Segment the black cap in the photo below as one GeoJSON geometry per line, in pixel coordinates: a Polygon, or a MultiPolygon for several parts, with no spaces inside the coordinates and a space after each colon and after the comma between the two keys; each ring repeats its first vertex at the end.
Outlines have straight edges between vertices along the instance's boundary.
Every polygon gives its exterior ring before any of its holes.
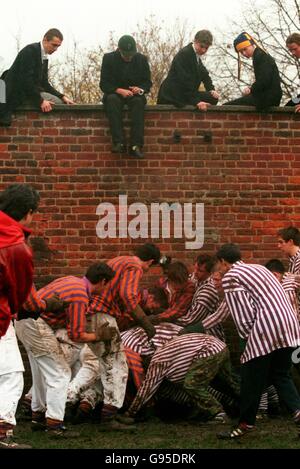
{"type": "Polygon", "coordinates": [[[120,38],[118,43],[118,47],[121,53],[126,57],[130,57],[134,55],[137,51],[135,39],[131,36],[127,35],[125,35],[120,38]]]}

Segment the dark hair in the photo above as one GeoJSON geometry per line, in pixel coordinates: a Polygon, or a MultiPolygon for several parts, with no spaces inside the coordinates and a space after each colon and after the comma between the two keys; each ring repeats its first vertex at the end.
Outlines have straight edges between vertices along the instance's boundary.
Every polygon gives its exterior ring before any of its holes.
{"type": "Polygon", "coordinates": [[[216,262],[216,258],[213,256],[212,256],[205,254],[201,254],[196,258],[196,262],[199,267],[202,265],[205,265],[206,271],[209,273],[211,273],[214,266],[216,262]]]}
{"type": "Polygon", "coordinates": [[[154,298],[155,301],[159,303],[160,307],[163,309],[167,309],[169,305],[168,302],[168,296],[166,292],[163,288],[154,286],[156,287],[150,287],[148,290],[149,294],[152,294],[154,298]]]}
{"type": "Polygon", "coordinates": [[[89,267],[85,275],[85,276],[92,284],[96,284],[100,281],[104,279],[108,282],[109,281],[115,276],[115,273],[106,263],[102,262],[98,262],[100,263],[95,263],[89,266],[89,267]]]}
{"type": "Polygon", "coordinates": [[[185,264],[181,262],[177,262],[171,263],[168,269],[167,276],[168,280],[175,282],[177,284],[183,284],[187,282],[189,276],[189,272],[185,264]]]}
{"type": "Polygon", "coordinates": [[[297,43],[295,44],[300,45],[300,34],[298,33],[293,33],[287,37],[286,41],[286,45],[292,44],[293,43],[297,43]]]}
{"type": "Polygon", "coordinates": [[[63,36],[61,32],[57,29],[55,28],[51,28],[45,33],[44,38],[45,39],[49,41],[55,37],[58,37],[62,42],[63,40],[63,36]]]}
{"type": "Polygon", "coordinates": [[[213,37],[210,31],[208,30],[201,30],[197,32],[195,36],[194,41],[202,44],[207,46],[211,46],[213,42],[213,37]]]}
{"type": "Polygon", "coordinates": [[[270,259],[265,265],[265,266],[269,271],[278,273],[283,274],[285,273],[285,269],[283,263],[278,259],[270,259]]]}
{"type": "Polygon", "coordinates": [[[220,249],[217,251],[216,256],[218,260],[224,260],[229,263],[232,264],[240,260],[241,260],[241,254],[239,246],[235,244],[231,243],[227,243],[227,244],[222,245],[220,249]]]}
{"type": "Polygon", "coordinates": [[[161,255],[160,251],[158,247],[151,243],[145,243],[144,245],[137,247],[134,251],[135,255],[141,259],[142,261],[146,261],[153,260],[153,264],[158,264],[160,259],[161,255]]]}
{"type": "Polygon", "coordinates": [[[300,233],[297,227],[290,226],[286,228],[284,228],[279,230],[277,234],[286,242],[287,242],[290,240],[292,240],[296,246],[300,246],[300,233]]]}
{"type": "Polygon", "coordinates": [[[29,185],[25,184],[12,184],[5,189],[0,195],[0,210],[5,213],[12,218],[17,221],[21,220],[32,210],[33,212],[37,210],[40,199],[39,193],[33,188],[29,185]]]}

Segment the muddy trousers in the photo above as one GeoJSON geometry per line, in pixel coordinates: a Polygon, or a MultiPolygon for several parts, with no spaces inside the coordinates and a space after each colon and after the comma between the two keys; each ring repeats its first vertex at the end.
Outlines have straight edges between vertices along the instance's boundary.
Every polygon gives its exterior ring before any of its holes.
{"type": "Polygon", "coordinates": [[[210,418],[223,411],[223,407],[219,402],[209,391],[209,383],[214,379],[217,374],[226,382],[231,384],[232,379],[230,375],[230,371],[226,364],[229,362],[229,354],[227,350],[224,350],[213,355],[195,360],[190,367],[184,379],[183,388],[190,396],[199,409],[210,418]]]}
{"type": "Polygon", "coordinates": [[[46,412],[46,418],[59,421],[63,421],[64,417],[68,386],[71,378],[71,370],[63,355],[59,344],[52,329],[40,318],[36,320],[30,319],[19,320],[16,326],[17,334],[26,349],[30,363],[32,375],[32,412],[46,412]]]}

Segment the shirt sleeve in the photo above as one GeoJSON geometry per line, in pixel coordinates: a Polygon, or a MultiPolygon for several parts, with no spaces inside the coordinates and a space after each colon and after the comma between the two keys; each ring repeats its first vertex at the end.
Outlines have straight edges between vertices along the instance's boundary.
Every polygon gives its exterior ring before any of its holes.
{"type": "Polygon", "coordinates": [[[169,364],[166,362],[162,363],[156,362],[158,363],[150,363],[145,379],[142,385],[139,389],[134,400],[131,405],[129,409],[129,414],[134,415],[149,401],[156,391],[166,375],[169,364]]]}
{"type": "Polygon", "coordinates": [[[68,321],[67,328],[68,334],[71,340],[78,340],[82,332],[85,332],[86,328],[86,322],[87,304],[83,302],[75,302],[71,303],[68,309],[68,321]]]}
{"type": "Polygon", "coordinates": [[[128,313],[134,310],[138,304],[140,300],[139,284],[143,274],[143,270],[132,268],[125,270],[120,280],[119,295],[125,306],[128,313]]]}
{"type": "Polygon", "coordinates": [[[103,92],[108,94],[110,93],[114,93],[115,91],[118,87],[117,79],[115,75],[112,56],[109,54],[104,54],[101,69],[100,84],[100,88],[103,92]]]}
{"type": "Polygon", "coordinates": [[[252,93],[256,93],[261,92],[268,89],[271,85],[274,73],[274,66],[271,57],[264,53],[257,59],[257,65],[255,68],[255,82],[252,84],[251,89],[252,93]]]}
{"type": "Polygon", "coordinates": [[[33,312],[41,312],[46,310],[46,303],[39,295],[39,294],[36,289],[34,284],[33,283],[31,290],[27,299],[23,305],[23,307],[26,311],[33,312]]]}
{"type": "Polygon", "coordinates": [[[146,57],[145,56],[141,56],[140,73],[140,81],[138,85],[145,93],[149,93],[150,90],[152,86],[151,75],[149,64],[146,57]]]}
{"type": "Polygon", "coordinates": [[[188,311],[191,305],[192,300],[194,295],[195,288],[193,284],[189,284],[187,288],[178,297],[173,300],[171,298],[171,303],[169,308],[162,313],[155,316],[160,322],[167,321],[173,321],[185,315],[188,311]]]}
{"type": "Polygon", "coordinates": [[[212,313],[215,309],[218,303],[219,299],[218,293],[214,287],[210,285],[207,285],[203,287],[200,286],[193,296],[193,300],[188,312],[193,322],[202,321],[206,318],[208,314],[212,313]]]}
{"type": "Polygon", "coordinates": [[[214,313],[210,315],[202,321],[203,326],[206,330],[210,329],[223,322],[230,316],[230,312],[226,303],[225,298],[214,313]]]}
{"type": "Polygon", "coordinates": [[[249,294],[241,284],[239,287],[225,291],[225,295],[226,301],[237,328],[239,334],[242,339],[247,339],[253,326],[254,319],[256,316],[255,306],[254,305],[249,294]]]}

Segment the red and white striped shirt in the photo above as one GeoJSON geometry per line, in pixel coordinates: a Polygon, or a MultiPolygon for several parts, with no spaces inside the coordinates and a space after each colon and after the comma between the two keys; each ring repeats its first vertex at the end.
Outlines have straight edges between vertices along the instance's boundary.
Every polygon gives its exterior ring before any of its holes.
{"type": "Polygon", "coordinates": [[[144,381],[128,411],[131,415],[135,415],[140,409],[154,394],[163,380],[167,379],[173,382],[182,382],[184,379],[188,370],[192,363],[198,359],[214,355],[226,349],[226,344],[215,337],[203,334],[193,333],[179,336],[173,339],[156,352],[153,356],[144,381]]]}
{"type": "Polygon", "coordinates": [[[181,326],[171,323],[162,323],[153,327],[155,327],[156,333],[151,339],[149,339],[144,329],[140,327],[135,327],[121,333],[122,343],[123,341],[124,346],[143,356],[152,356],[156,350],[160,348],[168,342],[178,335],[178,333],[182,330],[181,326]]]}
{"type": "Polygon", "coordinates": [[[248,264],[241,261],[235,263],[229,271],[224,275],[222,284],[224,289],[226,301],[240,337],[247,340],[246,346],[240,362],[244,363],[254,358],[268,354],[277,349],[288,347],[296,347],[300,345],[300,331],[299,324],[282,286],[272,273],[263,266],[255,264],[248,264]]]}
{"type": "Polygon", "coordinates": [[[49,326],[55,330],[61,328],[66,328],[71,339],[76,341],[86,329],[86,318],[90,297],[90,284],[87,278],[80,278],[73,276],[68,276],[57,279],[45,286],[37,292],[33,289],[27,301],[24,305],[24,309],[35,312],[37,307],[39,311],[43,301],[48,299],[55,294],[58,295],[61,300],[69,302],[69,306],[61,311],[51,312],[42,311],[40,316],[49,326]]]}
{"type": "Polygon", "coordinates": [[[113,269],[115,273],[115,275],[104,290],[98,295],[93,295],[90,304],[90,313],[97,312],[110,314],[118,320],[120,318],[128,317],[129,323],[132,317],[131,313],[136,307],[141,300],[141,296],[139,288],[140,281],[143,275],[142,261],[137,256],[120,256],[107,261],[107,265],[113,269]]]}

